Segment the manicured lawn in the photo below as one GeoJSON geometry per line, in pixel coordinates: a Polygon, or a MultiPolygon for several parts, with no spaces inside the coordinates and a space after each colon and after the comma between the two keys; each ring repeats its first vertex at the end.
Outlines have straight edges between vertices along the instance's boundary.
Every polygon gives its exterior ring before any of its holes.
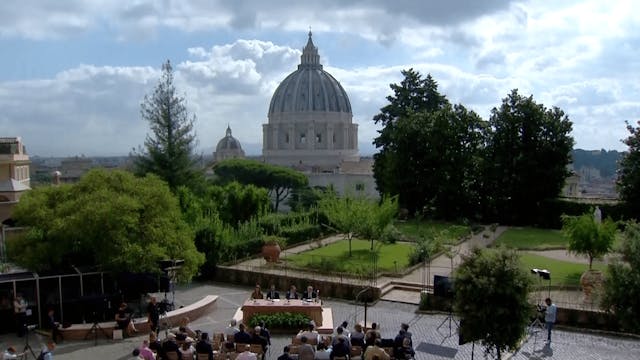
{"type": "MultiPolygon", "coordinates": [[[[370,241],[357,239],[352,239],[352,257],[349,257],[349,244],[347,240],[338,241],[329,245],[299,254],[287,256],[286,260],[298,266],[315,269],[322,271],[339,272],[345,272],[349,274],[365,274],[370,272],[372,261],[372,253],[370,250],[370,241]]],[[[397,244],[381,245],[377,260],[378,271],[395,272],[397,265],[397,270],[400,271],[408,266],[409,262],[409,255],[413,250],[414,246],[404,243],[395,243],[397,244]]],[[[379,242],[375,242],[373,246],[380,246],[379,242]]]]}
{"type": "Polygon", "coordinates": [[[564,236],[561,231],[549,229],[527,228],[510,228],[500,235],[493,245],[495,246],[504,245],[510,248],[513,248],[521,250],[537,250],[560,249],[564,249],[568,246],[568,241],[564,236]]]}
{"type": "Polygon", "coordinates": [[[460,237],[470,234],[470,228],[467,226],[442,222],[426,221],[421,222],[415,221],[408,221],[404,222],[397,222],[394,224],[397,229],[409,238],[417,238],[429,231],[433,231],[437,234],[443,234],[444,238],[443,239],[444,243],[449,243],[453,244],[457,243],[460,237]]]}
{"type": "MultiPolygon", "coordinates": [[[[580,277],[588,268],[588,264],[583,264],[557,260],[533,254],[521,253],[521,259],[522,267],[528,272],[532,269],[547,269],[551,274],[551,285],[563,285],[578,286],[580,285],[579,281],[580,277]]],[[[602,263],[598,263],[594,262],[593,268],[604,272],[606,269],[606,265],[602,263]]],[[[542,280],[542,284],[547,285],[546,280],[542,280]]],[[[535,281],[535,285],[537,285],[538,279],[536,276],[535,281]]]]}

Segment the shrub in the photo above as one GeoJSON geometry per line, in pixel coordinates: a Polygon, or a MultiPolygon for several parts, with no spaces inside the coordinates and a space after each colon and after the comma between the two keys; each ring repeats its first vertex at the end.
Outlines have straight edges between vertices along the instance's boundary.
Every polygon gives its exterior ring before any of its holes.
{"type": "Polygon", "coordinates": [[[281,312],[282,313],[264,314],[260,314],[253,316],[249,322],[249,325],[253,328],[263,322],[267,328],[274,329],[287,329],[296,330],[304,328],[312,320],[304,314],[299,313],[281,312]]]}

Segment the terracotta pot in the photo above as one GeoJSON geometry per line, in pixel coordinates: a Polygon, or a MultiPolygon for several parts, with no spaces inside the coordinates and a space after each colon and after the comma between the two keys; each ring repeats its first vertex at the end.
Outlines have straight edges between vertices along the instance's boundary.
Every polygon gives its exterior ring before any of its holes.
{"type": "Polygon", "coordinates": [[[601,288],[603,283],[603,273],[599,270],[588,270],[581,275],[580,281],[586,301],[591,301],[593,296],[594,292],[601,288]]]}
{"type": "Polygon", "coordinates": [[[263,245],[262,250],[262,254],[264,258],[267,262],[278,262],[281,251],[279,244],[275,243],[273,244],[267,244],[263,245]]]}

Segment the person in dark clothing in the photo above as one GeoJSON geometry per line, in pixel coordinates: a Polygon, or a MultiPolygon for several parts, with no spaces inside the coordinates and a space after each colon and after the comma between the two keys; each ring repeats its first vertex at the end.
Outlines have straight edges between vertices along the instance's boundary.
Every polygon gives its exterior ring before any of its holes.
{"type": "Polygon", "coordinates": [[[156,333],[152,331],[149,335],[149,349],[151,350],[157,354],[161,353],[162,345],[158,340],[157,337],[156,333]]]}
{"type": "Polygon", "coordinates": [[[330,355],[330,359],[333,359],[335,357],[349,357],[350,355],[350,350],[345,337],[339,337],[337,343],[334,344],[330,355]]]}
{"type": "Polygon", "coordinates": [[[266,299],[272,300],[280,298],[279,293],[275,288],[275,285],[272,284],[270,287],[270,290],[268,291],[266,295],[266,299]]]}
{"type": "Polygon", "coordinates": [[[278,357],[277,360],[293,360],[289,353],[290,349],[289,346],[285,346],[283,352],[283,354],[278,357]]]}
{"type": "Polygon", "coordinates": [[[244,324],[240,324],[239,327],[239,332],[235,334],[234,339],[235,343],[249,344],[251,341],[251,336],[248,332],[247,334],[244,324]]]}
{"type": "Polygon", "coordinates": [[[47,316],[47,321],[45,325],[45,327],[51,331],[52,340],[56,343],[60,343],[63,339],[63,337],[59,329],[60,325],[60,323],[56,321],[55,320],[55,313],[53,309],[49,309],[47,316]]]}
{"type": "Polygon", "coordinates": [[[403,346],[404,340],[406,337],[406,330],[405,330],[401,328],[395,338],[393,343],[394,353],[394,357],[397,359],[404,359],[403,353],[404,351],[403,346]]]}
{"type": "Polygon", "coordinates": [[[178,359],[181,360],[181,353],[177,344],[175,340],[175,335],[171,333],[169,333],[167,338],[162,344],[161,354],[162,354],[161,358],[165,360],[167,352],[176,352],[178,356],[178,359]]]}
{"type": "Polygon", "coordinates": [[[213,360],[213,348],[211,344],[208,340],[208,332],[207,334],[206,332],[201,334],[201,338],[195,346],[196,354],[208,354],[208,358],[209,360],[213,360]]]}
{"type": "Polygon", "coordinates": [[[294,299],[298,299],[299,297],[297,290],[295,285],[291,285],[290,289],[286,294],[286,298],[287,300],[294,299]]]}
{"type": "Polygon", "coordinates": [[[148,321],[150,325],[150,331],[157,333],[159,329],[159,310],[156,297],[152,296],[149,300],[147,307],[148,321]]]}
{"type": "Polygon", "coordinates": [[[271,340],[271,336],[269,330],[266,328],[265,323],[263,320],[259,325],[261,330],[260,331],[260,336],[264,337],[267,341],[267,345],[271,346],[270,338],[271,340]]]}

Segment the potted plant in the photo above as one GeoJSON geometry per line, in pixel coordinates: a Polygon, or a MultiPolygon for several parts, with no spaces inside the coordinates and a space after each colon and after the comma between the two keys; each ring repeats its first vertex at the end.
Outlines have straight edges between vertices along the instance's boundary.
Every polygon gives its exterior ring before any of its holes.
{"type": "Polygon", "coordinates": [[[268,235],[263,237],[263,241],[262,252],[263,258],[268,262],[279,262],[279,256],[283,248],[286,244],[286,240],[285,238],[273,235],[268,235]]]}
{"type": "Polygon", "coordinates": [[[562,230],[569,240],[568,250],[573,253],[587,256],[589,260],[589,267],[587,271],[583,273],[580,280],[586,300],[590,302],[593,290],[599,288],[603,282],[603,276],[601,271],[592,268],[593,259],[599,258],[607,254],[610,250],[614,241],[616,232],[616,226],[615,222],[608,218],[603,221],[598,217],[589,212],[579,216],[568,216],[564,215],[562,218],[563,225],[562,230]]]}

